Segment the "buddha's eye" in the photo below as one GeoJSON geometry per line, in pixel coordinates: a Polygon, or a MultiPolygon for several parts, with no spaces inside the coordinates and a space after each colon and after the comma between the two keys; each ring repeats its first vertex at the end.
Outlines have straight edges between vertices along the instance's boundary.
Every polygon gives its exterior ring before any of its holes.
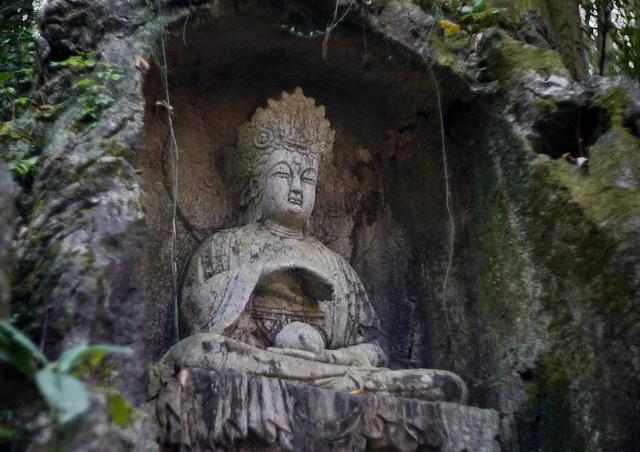
{"type": "Polygon", "coordinates": [[[316,184],[317,180],[317,176],[315,170],[311,169],[304,171],[302,175],[301,176],[301,181],[308,184],[316,184]]]}
{"type": "Polygon", "coordinates": [[[289,167],[286,165],[282,164],[275,167],[273,173],[271,174],[277,177],[287,178],[287,179],[291,177],[291,171],[289,167]]]}

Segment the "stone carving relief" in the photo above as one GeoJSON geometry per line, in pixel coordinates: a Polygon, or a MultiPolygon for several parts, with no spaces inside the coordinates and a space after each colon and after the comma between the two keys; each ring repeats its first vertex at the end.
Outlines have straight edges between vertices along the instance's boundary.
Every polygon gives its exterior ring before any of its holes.
{"type": "Polygon", "coordinates": [[[334,135],[324,110],[298,88],[291,94],[284,92],[280,100],[269,99],[267,109],[258,108],[250,121],[239,127],[234,178],[248,223],[243,226],[218,232],[204,241],[192,256],[182,284],[181,310],[184,338],[164,356],[157,376],[164,387],[158,400],[158,415],[169,442],[183,441],[196,448],[253,444],[250,432],[257,434],[259,442],[291,450],[305,435],[326,436],[326,432],[300,427],[300,404],[317,403],[320,398],[333,403],[327,414],[337,419],[350,418],[352,425],[340,434],[350,438],[343,450],[360,449],[373,443],[390,447],[396,440],[389,432],[400,428],[408,438],[395,445],[403,450],[438,440],[408,433],[407,421],[415,425],[431,422],[419,413],[430,411],[419,404],[437,402],[467,403],[467,387],[457,375],[443,370],[419,369],[392,370],[384,367],[388,361],[376,316],[360,278],[347,261],[311,236],[306,229],[314,206],[321,159],[332,150],[334,135]],[[203,405],[215,393],[217,408],[205,416],[203,405]],[[392,429],[372,426],[382,418],[393,425],[392,429]],[[219,389],[225,385],[235,390],[225,395],[219,389]],[[356,397],[362,397],[345,404],[338,401],[356,397]],[[203,419],[199,421],[185,415],[185,411],[203,419]],[[351,416],[354,409],[368,415],[351,416]]]}

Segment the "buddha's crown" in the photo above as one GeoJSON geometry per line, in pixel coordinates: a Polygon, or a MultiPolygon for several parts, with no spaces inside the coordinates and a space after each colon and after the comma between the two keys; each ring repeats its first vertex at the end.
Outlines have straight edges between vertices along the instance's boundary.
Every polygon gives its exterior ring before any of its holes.
{"type": "MultiPolygon", "coordinates": [[[[262,154],[269,153],[275,149],[284,149],[317,158],[327,151],[331,151],[335,133],[331,130],[329,121],[325,119],[325,106],[316,106],[314,99],[305,96],[302,89],[297,87],[292,94],[283,91],[280,100],[269,99],[267,108],[258,108],[254,114],[251,120],[240,126],[238,133],[238,150],[241,154],[242,159],[260,160],[262,154]]],[[[245,162],[250,168],[253,162],[245,162]]]]}

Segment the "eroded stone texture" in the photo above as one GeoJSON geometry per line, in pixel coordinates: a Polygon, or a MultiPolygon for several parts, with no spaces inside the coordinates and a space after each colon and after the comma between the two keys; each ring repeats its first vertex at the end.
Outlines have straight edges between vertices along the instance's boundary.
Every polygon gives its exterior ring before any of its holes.
{"type": "Polygon", "coordinates": [[[267,350],[257,348],[236,340],[212,333],[198,333],[182,340],[168,351],[161,363],[171,369],[183,369],[202,368],[226,372],[230,371],[300,382],[314,386],[330,388],[341,391],[352,391],[409,397],[429,401],[446,401],[467,403],[467,387],[459,377],[449,371],[430,369],[416,369],[394,370],[377,367],[369,361],[364,361],[369,357],[361,351],[368,343],[358,347],[330,351],[332,360],[325,359],[322,355],[296,350],[277,349],[271,348],[267,350]],[[353,358],[354,348],[358,351],[363,362],[358,362],[353,358]]]}
{"type": "Polygon", "coordinates": [[[555,54],[511,40],[503,31],[489,30],[481,44],[482,65],[497,82],[506,100],[496,105],[481,146],[475,181],[479,197],[474,213],[482,302],[490,312],[499,313],[488,318],[489,331],[499,351],[498,366],[512,370],[496,380],[500,410],[515,413],[521,423],[520,445],[525,449],[568,449],[584,447],[599,450],[625,449],[637,440],[638,403],[630,395],[640,388],[639,332],[640,248],[640,193],[637,188],[640,165],[638,134],[633,125],[640,105],[639,85],[625,78],[610,79],[595,77],[581,84],[570,79],[555,54]],[[589,169],[577,167],[577,158],[588,158],[589,169]]]}
{"type": "Polygon", "coordinates": [[[326,451],[391,450],[411,451],[419,450],[458,451],[467,450],[493,452],[511,449],[512,434],[504,425],[496,412],[449,403],[426,402],[410,399],[372,395],[359,395],[306,386],[284,380],[252,377],[231,373],[193,369],[181,376],[182,384],[173,378],[165,380],[167,386],[158,401],[157,412],[165,434],[163,442],[173,445],[185,444],[196,450],[250,450],[258,444],[262,450],[276,450],[297,451],[303,450],[326,451]],[[179,418],[186,420],[181,425],[179,418]]]}
{"type": "Polygon", "coordinates": [[[15,211],[15,197],[17,193],[17,189],[8,170],[0,162],[0,318],[6,317],[9,313],[10,289],[10,276],[13,272],[13,262],[11,252],[14,233],[15,211]]]}
{"type": "Polygon", "coordinates": [[[133,64],[136,52],[146,54],[148,46],[143,35],[148,35],[149,29],[141,30],[144,12],[138,3],[126,1],[98,2],[54,0],[41,2],[38,15],[41,34],[38,38],[40,76],[48,81],[40,93],[48,104],[60,106],[60,113],[49,122],[32,120],[32,128],[42,135],[31,152],[39,154],[37,170],[23,204],[29,236],[21,243],[19,267],[21,278],[16,288],[20,304],[30,306],[35,324],[30,326],[43,335],[37,339],[45,345],[47,356],[57,357],[62,350],[81,340],[129,345],[136,350],[139,360],[123,360],[112,375],[131,398],[139,396],[144,374],[145,334],[141,329],[145,309],[140,276],[134,271],[142,252],[143,222],[142,192],[136,172],[128,159],[135,155],[141,144],[143,101],[140,91],[143,74],[133,64]],[[103,88],[114,101],[99,116],[93,125],[82,122],[82,107],[70,85],[82,77],[100,85],[92,67],[82,71],[57,68],[50,63],[78,56],[77,52],[93,52],[92,56],[104,69],[106,64],[121,77],[117,83],[107,83],[103,88]]]}
{"type": "Polygon", "coordinates": [[[473,401],[519,417],[521,438],[534,450],[559,438],[556,449],[628,450],[638,443],[638,322],[637,305],[638,246],[634,234],[637,177],[634,148],[640,126],[637,87],[627,80],[571,82],[555,56],[510,40],[505,48],[487,32],[485,44],[499,52],[485,52],[481,80],[448,52],[437,29],[429,35],[433,19],[410,2],[371,2],[364,34],[360,17],[354,13],[332,33],[325,61],[318,40],[296,40],[278,29],[284,22],[315,30],[325,27],[336,2],[284,2],[276,9],[256,13],[256,3],[214,1],[199,9],[189,7],[203,2],[163,1],[163,21],[154,20],[145,1],[45,1],[39,62],[47,104],[69,103],[52,122],[31,121],[44,137],[33,191],[24,196],[25,224],[31,232],[19,249],[20,289],[33,305],[48,311],[47,353],[52,355],[81,338],[134,345],[139,359],[115,373],[133,396],[142,394],[144,363],[158,359],[174,337],[168,265],[169,210],[165,111],[155,103],[164,98],[155,70],[146,78],[146,150],[143,146],[143,72],[134,66],[137,54],[153,64],[151,45],[165,23],[171,22],[177,35],[167,42],[174,119],[183,151],[178,226],[178,263],[182,269],[197,243],[218,230],[240,224],[219,176],[225,169],[221,149],[234,143],[234,131],[264,99],[298,84],[326,106],[336,127],[336,156],[311,231],[350,262],[360,276],[379,315],[385,319],[392,360],[407,366],[441,365],[455,370],[467,380],[473,401]],[[123,79],[107,88],[114,101],[89,132],[74,128],[80,110],[69,87],[75,76],[47,66],[80,50],[93,50],[101,61],[115,64],[123,79]],[[428,68],[431,62],[440,86],[449,157],[457,236],[448,307],[451,328],[447,331],[441,300],[447,241],[437,107],[428,68]],[[571,164],[537,155],[579,151],[574,130],[564,128],[578,117],[595,119],[580,130],[605,131],[594,135],[589,174],[577,173],[571,164]],[[478,99],[469,94],[477,88],[500,88],[492,99],[478,99]],[[144,243],[148,243],[146,266],[134,271],[144,243]],[[425,38],[440,46],[431,58],[425,38]],[[140,279],[150,281],[143,292],[140,279]]]}

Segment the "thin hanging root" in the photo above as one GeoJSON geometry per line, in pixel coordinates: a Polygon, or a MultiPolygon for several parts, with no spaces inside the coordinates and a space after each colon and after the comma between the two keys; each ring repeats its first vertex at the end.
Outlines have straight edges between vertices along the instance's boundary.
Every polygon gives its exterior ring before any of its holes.
{"type": "Polygon", "coordinates": [[[448,163],[445,140],[445,133],[442,106],[438,83],[433,70],[429,70],[436,93],[439,115],[441,138],[441,143],[443,166],[445,186],[445,200],[449,223],[449,240],[448,259],[447,266],[442,286],[442,308],[444,315],[450,349],[455,355],[455,350],[448,310],[447,299],[447,286],[453,263],[455,235],[455,225],[450,186],[448,163]]]}
{"type": "MultiPolygon", "coordinates": [[[[159,69],[161,79],[164,91],[164,98],[161,102],[165,107],[170,138],[169,149],[171,161],[171,229],[170,254],[170,261],[174,311],[174,327],[176,344],[179,340],[178,280],[177,259],[177,210],[179,195],[179,150],[173,122],[173,106],[172,108],[168,82],[168,76],[167,61],[164,35],[160,36],[160,56],[153,52],[153,58],[159,69]]],[[[163,20],[163,31],[167,28],[163,20]]],[[[158,15],[162,18],[162,13],[160,10],[158,15]]]]}

